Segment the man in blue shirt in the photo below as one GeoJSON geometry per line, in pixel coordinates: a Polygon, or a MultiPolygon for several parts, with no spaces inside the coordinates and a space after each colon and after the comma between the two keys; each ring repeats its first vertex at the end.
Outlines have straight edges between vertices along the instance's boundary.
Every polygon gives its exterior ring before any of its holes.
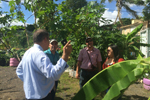
{"type": "MultiPolygon", "coordinates": [[[[52,39],[50,40],[49,49],[43,52],[49,57],[51,62],[52,62],[53,65],[56,65],[58,60],[59,60],[59,55],[57,51],[56,51],[58,47],[58,43],[56,39],[52,39]]],[[[55,81],[55,83],[54,87],[51,92],[50,95],[51,95],[51,99],[49,100],[54,100],[56,91],[58,85],[58,81],[55,81]]]]}
{"type": "Polygon", "coordinates": [[[53,89],[56,79],[57,81],[68,66],[66,62],[68,61],[68,58],[71,53],[72,49],[72,47],[70,44],[71,41],[68,42],[63,48],[63,52],[62,56],[58,61],[56,65],[53,65],[50,60],[49,58],[43,51],[48,49],[49,43],[49,35],[47,31],[40,29],[33,34],[34,45],[32,47],[26,51],[23,57],[16,70],[16,73],[18,76],[23,82],[23,86],[25,94],[26,99],[29,100],[50,100],[50,91],[53,89]]]}

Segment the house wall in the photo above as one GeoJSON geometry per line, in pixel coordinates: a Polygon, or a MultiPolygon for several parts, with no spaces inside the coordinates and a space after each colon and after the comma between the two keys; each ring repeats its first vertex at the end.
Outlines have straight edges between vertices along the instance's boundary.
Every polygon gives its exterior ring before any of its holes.
{"type": "MultiPolygon", "coordinates": [[[[150,28],[148,28],[148,44],[150,44],[150,28]]],[[[150,47],[148,47],[148,56],[146,57],[150,57],[150,47]]]]}
{"type": "MultiPolygon", "coordinates": [[[[141,39],[140,43],[143,43],[150,44],[150,28],[148,28],[146,29],[141,31],[140,33],[141,39]]],[[[146,56],[144,58],[150,57],[150,47],[142,46],[140,46],[140,48],[141,52],[146,56]]]]}
{"type": "MultiPolygon", "coordinates": [[[[146,29],[144,30],[142,30],[140,34],[141,39],[140,43],[146,43],[147,45],[147,34],[148,30],[146,29]]],[[[140,47],[141,52],[145,55],[144,58],[147,58],[147,47],[141,46],[140,47]]]]}
{"type": "Polygon", "coordinates": [[[131,24],[138,23],[142,23],[144,21],[137,19],[132,19],[131,22],[131,24]]]}
{"type": "Polygon", "coordinates": [[[126,35],[131,32],[131,28],[126,28],[128,29],[124,29],[121,31],[123,32],[121,33],[126,35]]]}

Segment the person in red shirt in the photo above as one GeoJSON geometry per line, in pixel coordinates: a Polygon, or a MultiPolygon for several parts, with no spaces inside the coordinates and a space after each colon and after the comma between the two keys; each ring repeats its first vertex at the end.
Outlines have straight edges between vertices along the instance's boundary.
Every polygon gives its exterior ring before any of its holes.
{"type": "Polygon", "coordinates": [[[124,61],[124,59],[120,57],[119,53],[119,49],[118,49],[117,45],[110,45],[109,47],[108,45],[107,53],[107,57],[105,61],[102,66],[103,70],[104,69],[118,62],[124,61]]]}
{"type": "MultiPolygon", "coordinates": [[[[104,69],[114,64],[119,62],[124,61],[124,59],[120,57],[119,53],[119,49],[118,49],[117,45],[110,45],[109,47],[108,45],[107,53],[107,57],[104,63],[103,62],[102,68],[104,69]]],[[[116,100],[121,100],[122,96],[121,96],[116,100]]],[[[107,93],[110,87],[106,90],[106,94],[107,93]]]]}

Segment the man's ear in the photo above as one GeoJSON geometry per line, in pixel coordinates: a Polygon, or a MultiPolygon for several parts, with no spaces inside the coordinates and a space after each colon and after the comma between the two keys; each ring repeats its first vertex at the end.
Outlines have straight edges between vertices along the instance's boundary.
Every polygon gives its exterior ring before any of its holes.
{"type": "Polygon", "coordinates": [[[50,42],[49,44],[49,49],[50,47],[50,42]]]}
{"type": "Polygon", "coordinates": [[[45,36],[44,41],[47,41],[49,39],[46,37],[45,36]]]}

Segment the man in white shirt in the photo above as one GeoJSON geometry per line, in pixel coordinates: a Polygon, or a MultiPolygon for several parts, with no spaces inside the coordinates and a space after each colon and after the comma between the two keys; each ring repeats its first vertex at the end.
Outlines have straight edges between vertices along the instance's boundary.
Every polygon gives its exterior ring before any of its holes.
{"type": "Polygon", "coordinates": [[[50,98],[49,94],[52,89],[54,86],[55,81],[59,79],[62,74],[68,66],[66,62],[68,61],[68,58],[71,53],[72,49],[72,47],[70,44],[71,41],[68,42],[63,48],[63,54],[61,58],[60,58],[55,66],[53,65],[52,64],[49,58],[43,51],[48,49],[49,43],[49,34],[45,30],[39,29],[41,30],[38,30],[33,34],[34,46],[27,50],[24,55],[16,70],[16,72],[19,78],[23,81],[23,85],[25,94],[27,100],[50,100],[50,98]]]}

